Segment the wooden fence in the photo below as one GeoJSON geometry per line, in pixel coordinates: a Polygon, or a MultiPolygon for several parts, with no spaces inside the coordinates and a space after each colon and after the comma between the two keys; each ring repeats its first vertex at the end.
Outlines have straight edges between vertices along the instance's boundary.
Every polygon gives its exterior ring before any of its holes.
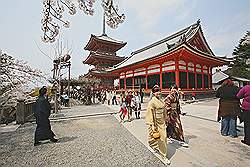
{"type": "Polygon", "coordinates": [[[35,101],[31,102],[26,102],[23,100],[18,100],[17,108],[16,113],[16,123],[19,124],[24,124],[24,123],[29,121],[33,116],[33,112],[35,105],[35,101]]]}

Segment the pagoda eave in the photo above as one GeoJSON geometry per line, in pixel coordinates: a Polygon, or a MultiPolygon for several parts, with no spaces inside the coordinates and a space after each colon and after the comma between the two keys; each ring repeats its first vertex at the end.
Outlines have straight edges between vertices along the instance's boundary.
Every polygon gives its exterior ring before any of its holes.
{"type": "Polygon", "coordinates": [[[90,54],[83,62],[84,64],[88,64],[95,65],[99,63],[97,62],[109,62],[114,65],[114,64],[118,64],[119,63],[126,59],[126,57],[112,56],[106,56],[95,54],[90,54]]]}
{"type": "Polygon", "coordinates": [[[87,44],[84,48],[86,50],[93,51],[97,50],[95,48],[96,45],[101,44],[108,44],[113,46],[111,47],[113,47],[115,51],[117,51],[123,47],[128,43],[126,42],[124,42],[113,40],[114,39],[110,40],[106,40],[99,37],[92,34],[91,35],[90,39],[87,44]]]}

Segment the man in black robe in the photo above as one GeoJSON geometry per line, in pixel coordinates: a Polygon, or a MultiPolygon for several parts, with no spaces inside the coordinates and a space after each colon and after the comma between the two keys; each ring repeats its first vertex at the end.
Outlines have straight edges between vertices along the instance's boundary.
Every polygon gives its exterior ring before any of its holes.
{"type": "Polygon", "coordinates": [[[54,138],[55,135],[51,129],[49,118],[51,112],[51,108],[50,104],[48,100],[45,96],[47,91],[46,87],[42,87],[39,91],[39,96],[36,102],[35,106],[34,115],[36,119],[36,123],[37,125],[35,133],[35,140],[34,147],[42,143],[39,141],[51,139],[49,141],[56,142],[59,140],[54,138]]]}

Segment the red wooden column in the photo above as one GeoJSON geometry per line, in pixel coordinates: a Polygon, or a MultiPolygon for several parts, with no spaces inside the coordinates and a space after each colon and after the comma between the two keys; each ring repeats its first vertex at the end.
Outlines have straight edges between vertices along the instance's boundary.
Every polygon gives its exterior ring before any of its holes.
{"type": "Polygon", "coordinates": [[[192,63],[194,64],[194,68],[195,82],[195,90],[197,90],[197,76],[196,67],[196,63],[192,63]]]}
{"type": "Polygon", "coordinates": [[[201,65],[202,75],[202,89],[205,89],[204,80],[204,76],[203,65],[201,65]]]}
{"type": "Polygon", "coordinates": [[[124,81],[124,88],[126,91],[126,74],[125,72],[124,81]]]}
{"type": "Polygon", "coordinates": [[[208,83],[209,81],[208,85],[209,83],[209,88],[212,89],[212,74],[211,67],[208,67],[208,83]]]}
{"type": "Polygon", "coordinates": [[[210,90],[210,73],[209,72],[207,73],[208,77],[208,87],[210,90]]]}
{"type": "Polygon", "coordinates": [[[134,72],[133,70],[133,74],[132,83],[132,88],[134,91],[134,72]]]}
{"type": "Polygon", "coordinates": [[[179,74],[179,60],[177,57],[175,60],[175,79],[177,87],[181,86],[180,85],[179,74]]]}
{"type": "Polygon", "coordinates": [[[148,69],[146,67],[146,90],[148,90],[148,84],[147,80],[148,74],[148,69]]]}
{"type": "Polygon", "coordinates": [[[187,89],[189,89],[189,79],[188,66],[188,61],[186,61],[186,69],[187,77],[186,75],[187,79],[187,89]]]}
{"type": "Polygon", "coordinates": [[[120,86],[120,73],[119,76],[119,91],[121,89],[120,86]]]}
{"type": "Polygon", "coordinates": [[[213,73],[209,74],[210,80],[210,87],[212,90],[212,74],[213,73]]]}
{"type": "Polygon", "coordinates": [[[160,88],[162,91],[162,64],[160,64],[160,88]]]}

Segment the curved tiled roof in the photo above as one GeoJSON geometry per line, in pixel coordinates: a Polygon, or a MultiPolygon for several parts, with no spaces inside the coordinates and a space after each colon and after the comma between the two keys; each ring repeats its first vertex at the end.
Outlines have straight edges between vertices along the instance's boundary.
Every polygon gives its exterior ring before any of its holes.
{"type": "MultiPolygon", "coordinates": [[[[199,19],[196,23],[189,26],[183,29],[178,32],[171,35],[165,38],[147,46],[131,53],[131,56],[115,66],[114,65],[114,70],[117,69],[128,66],[141,61],[152,58],[161,54],[167,52],[189,40],[198,32],[201,32],[201,35],[203,35],[200,24],[200,20],[199,19]]],[[[206,38],[202,37],[203,40],[207,46],[209,53],[210,56],[214,56],[211,50],[207,44],[205,39],[206,38]]]]}

